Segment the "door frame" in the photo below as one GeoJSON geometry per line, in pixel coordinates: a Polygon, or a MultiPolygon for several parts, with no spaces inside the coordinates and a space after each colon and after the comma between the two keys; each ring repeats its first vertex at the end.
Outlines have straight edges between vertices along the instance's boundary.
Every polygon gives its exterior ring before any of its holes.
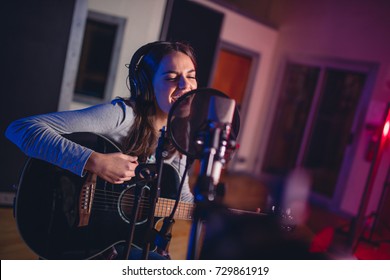
{"type": "Polygon", "coordinates": [[[70,109],[74,94],[74,87],[76,79],[81,52],[84,30],[87,18],[88,10],[88,4],[87,0],[76,0],[74,10],[72,23],[70,29],[69,39],[68,43],[64,69],[61,87],[60,91],[58,107],[58,111],[62,111],[70,109]]]}
{"type": "MultiPolygon", "coordinates": [[[[239,111],[240,113],[240,131],[244,131],[245,120],[248,113],[250,101],[254,86],[255,80],[261,59],[261,54],[252,50],[247,49],[235,44],[222,40],[218,42],[216,54],[214,57],[213,67],[209,81],[209,86],[211,85],[214,79],[218,61],[219,53],[221,49],[224,49],[231,52],[241,55],[249,57],[252,59],[251,67],[249,73],[248,79],[245,90],[244,95],[242,99],[241,107],[239,111]]],[[[228,170],[234,170],[237,163],[247,160],[238,156],[234,156],[229,163],[227,167],[228,170]]],[[[239,144],[243,133],[239,133],[237,140],[239,144]]]]}

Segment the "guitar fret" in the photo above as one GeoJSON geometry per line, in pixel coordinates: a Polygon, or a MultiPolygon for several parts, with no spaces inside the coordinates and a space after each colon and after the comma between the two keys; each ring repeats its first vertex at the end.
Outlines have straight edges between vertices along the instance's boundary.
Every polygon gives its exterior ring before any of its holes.
{"type": "Polygon", "coordinates": [[[183,207],[180,207],[178,210],[178,217],[179,215],[181,219],[182,218],[184,217],[183,212],[183,207]]]}
{"type": "Polygon", "coordinates": [[[171,205],[167,199],[166,201],[166,211],[165,215],[166,217],[170,215],[171,207],[171,205]]]}
{"type": "Polygon", "coordinates": [[[162,204],[163,208],[162,215],[164,218],[166,215],[166,202],[164,199],[162,204]]]}
{"type": "MultiPolygon", "coordinates": [[[[175,200],[164,198],[159,198],[156,205],[155,216],[158,217],[166,217],[170,215],[175,203],[175,200]]],[[[192,218],[192,213],[194,209],[194,204],[190,202],[186,202],[180,201],[175,213],[174,218],[180,219],[191,220],[192,218]]]]}
{"type": "Polygon", "coordinates": [[[166,217],[169,216],[171,209],[171,207],[169,206],[171,206],[168,200],[166,200],[166,211],[165,215],[166,217]]]}

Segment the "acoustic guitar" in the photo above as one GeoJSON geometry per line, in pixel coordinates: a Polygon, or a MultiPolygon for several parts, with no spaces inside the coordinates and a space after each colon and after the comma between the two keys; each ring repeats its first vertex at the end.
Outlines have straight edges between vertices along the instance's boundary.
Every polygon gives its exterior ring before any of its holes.
{"type": "MultiPolygon", "coordinates": [[[[114,245],[125,242],[128,238],[130,231],[130,219],[132,214],[134,201],[134,191],[137,184],[143,189],[143,194],[139,208],[133,240],[134,245],[142,247],[145,240],[145,228],[150,206],[149,192],[156,180],[136,179],[135,177],[123,184],[111,184],[91,174],[81,177],[44,161],[29,157],[24,167],[15,199],[15,216],[18,229],[21,236],[25,242],[41,259],[89,259],[95,257],[114,245]]],[[[169,216],[174,205],[180,178],[176,169],[170,165],[164,163],[162,175],[161,194],[157,201],[154,217],[164,217],[169,216]]],[[[75,133],[66,137],[77,143],[102,153],[108,153],[121,151],[116,145],[102,136],[90,133],[75,133]]],[[[194,204],[189,202],[179,202],[174,218],[188,220],[192,219],[194,204]]]]}

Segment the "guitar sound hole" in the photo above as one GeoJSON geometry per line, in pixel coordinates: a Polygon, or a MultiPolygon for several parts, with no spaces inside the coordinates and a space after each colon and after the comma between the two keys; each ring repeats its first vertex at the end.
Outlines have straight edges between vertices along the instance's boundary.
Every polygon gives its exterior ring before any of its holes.
{"type": "MultiPolygon", "coordinates": [[[[128,223],[130,223],[133,214],[135,201],[135,185],[131,185],[125,190],[123,192],[120,197],[119,209],[119,213],[121,214],[122,219],[128,223]]],[[[148,212],[150,208],[149,195],[150,197],[150,188],[147,186],[143,186],[142,196],[139,202],[138,213],[136,220],[136,225],[142,224],[146,222],[148,217],[148,212]]]]}

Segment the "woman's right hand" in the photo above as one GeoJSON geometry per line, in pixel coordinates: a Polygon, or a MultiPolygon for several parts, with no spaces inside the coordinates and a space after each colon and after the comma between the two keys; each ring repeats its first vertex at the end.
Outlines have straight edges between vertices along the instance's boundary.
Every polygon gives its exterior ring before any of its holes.
{"type": "Polygon", "coordinates": [[[135,170],[138,165],[137,157],[131,156],[121,153],[112,153],[104,154],[96,152],[93,152],[89,158],[84,169],[95,174],[104,180],[114,184],[120,184],[130,180],[131,178],[135,176],[135,170]]]}

